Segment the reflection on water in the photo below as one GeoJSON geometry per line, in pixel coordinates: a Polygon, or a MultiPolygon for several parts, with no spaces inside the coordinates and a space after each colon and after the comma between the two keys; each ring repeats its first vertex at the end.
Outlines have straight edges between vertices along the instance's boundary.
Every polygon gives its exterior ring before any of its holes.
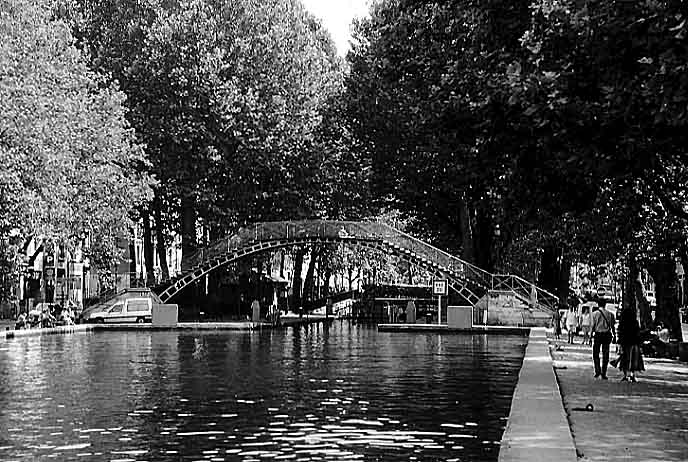
{"type": "Polygon", "coordinates": [[[280,331],[207,333],[192,332],[102,332],[14,339],[0,344],[0,460],[228,460],[496,460],[526,342],[526,337],[380,333],[376,329],[337,321],[329,327],[318,326],[280,331]]]}

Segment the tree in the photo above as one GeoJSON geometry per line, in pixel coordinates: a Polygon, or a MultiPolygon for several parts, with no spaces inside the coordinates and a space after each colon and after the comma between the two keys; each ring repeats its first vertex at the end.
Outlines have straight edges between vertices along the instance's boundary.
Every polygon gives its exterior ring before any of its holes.
{"type": "Polygon", "coordinates": [[[202,228],[210,239],[254,221],[304,217],[342,215],[341,210],[327,210],[342,203],[329,200],[337,178],[351,178],[352,183],[365,172],[347,146],[351,137],[336,110],[336,102],[343,89],[342,64],[327,33],[297,0],[242,1],[199,0],[165,4],[142,2],[79,0],[69,14],[81,44],[91,53],[93,67],[107,69],[129,94],[130,119],[151,160],[151,171],[160,181],[156,203],[166,207],[162,215],[177,223],[169,229],[182,235],[185,252],[192,250],[202,228]],[[342,168],[355,168],[353,175],[339,175],[342,168]]]}
{"type": "MultiPolygon", "coordinates": [[[[688,52],[687,29],[682,2],[661,1],[657,2],[595,2],[584,5],[570,2],[552,2],[534,8],[532,28],[524,35],[524,44],[531,53],[524,65],[527,71],[521,89],[541,95],[534,103],[529,102],[526,110],[536,124],[557,137],[557,152],[566,157],[571,167],[589,174],[604,187],[597,190],[598,200],[605,191],[608,197],[624,198],[625,206],[617,207],[599,200],[594,204],[601,215],[616,224],[628,220],[631,225],[619,227],[618,232],[599,240],[616,248],[615,240],[624,243],[629,257],[630,286],[637,274],[636,264],[647,265],[662,295],[657,312],[658,318],[671,326],[674,335],[680,336],[675,291],[676,284],[675,259],[679,250],[685,247],[687,214],[683,205],[688,193],[685,183],[688,174],[686,150],[688,83],[684,69],[688,52]]],[[[634,302],[647,305],[640,290],[627,291],[643,298],[634,302]]]]}
{"type": "Polygon", "coordinates": [[[518,39],[529,22],[528,2],[487,1],[414,2],[403,0],[387,0],[374,5],[370,18],[358,23],[355,36],[357,43],[348,57],[352,71],[347,81],[350,118],[358,136],[370,145],[378,196],[389,206],[417,216],[424,233],[440,245],[487,269],[493,269],[498,260],[495,230],[502,218],[500,210],[505,171],[511,164],[510,151],[501,149],[507,142],[499,133],[507,116],[499,101],[505,100],[504,82],[507,76],[506,69],[514,56],[523,54],[518,39]]]}
{"type": "Polygon", "coordinates": [[[52,20],[49,8],[44,4],[20,0],[0,3],[0,81],[0,164],[4,166],[0,173],[0,237],[13,230],[23,236],[42,236],[50,241],[71,247],[79,246],[86,237],[91,243],[88,251],[93,265],[109,268],[118,257],[114,241],[118,236],[127,233],[132,221],[131,211],[149,198],[152,179],[139,171],[146,158],[125,118],[124,95],[99,75],[89,70],[81,53],[74,45],[70,30],[64,22],[52,20]]]}
{"type": "MultiPolygon", "coordinates": [[[[564,298],[568,293],[568,269],[574,260],[609,260],[630,252],[651,268],[659,280],[674,283],[675,277],[665,277],[679,248],[685,248],[686,147],[686,21],[681,2],[515,2],[487,1],[419,2],[388,0],[374,6],[371,17],[357,27],[358,44],[349,57],[352,72],[347,84],[350,115],[357,134],[371,145],[373,169],[381,187],[378,193],[410,213],[416,213],[431,232],[453,237],[464,257],[489,269],[494,262],[517,259],[519,254],[540,260],[540,282],[564,298]]],[[[658,314],[676,327],[677,314],[669,296],[658,314]]],[[[436,239],[440,245],[452,250],[452,243],[436,239]]]]}

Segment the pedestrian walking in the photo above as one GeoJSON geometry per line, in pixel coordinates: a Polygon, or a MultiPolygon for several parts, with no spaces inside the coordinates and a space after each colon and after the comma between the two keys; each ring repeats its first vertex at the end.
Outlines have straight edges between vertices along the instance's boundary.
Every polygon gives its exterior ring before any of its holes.
{"type": "Polygon", "coordinates": [[[622,371],[624,375],[621,381],[627,381],[636,382],[635,373],[641,371],[645,370],[641,347],[640,328],[637,316],[637,311],[634,306],[628,306],[623,308],[620,314],[619,319],[618,333],[619,355],[615,365],[622,371]]]}
{"type": "Polygon", "coordinates": [[[568,333],[568,343],[573,345],[576,332],[578,326],[578,317],[575,311],[574,307],[569,307],[569,311],[567,311],[565,319],[568,333]]]}
{"type": "Polygon", "coordinates": [[[595,373],[594,377],[597,378],[601,377],[604,381],[608,379],[606,374],[609,361],[609,349],[615,335],[615,315],[602,307],[597,310],[593,311],[592,316],[593,352],[593,358],[595,373]],[[600,362],[600,350],[602,350],[602,362],[600,362]]]}
{"type": "Polygon", "coordinates": [[[551,319],[552,327],[554,330],[554,338],[557,340],[561,339],[560,338],[562,329],[561,328],[561,315],[560,310],[556,309],[553,314],[552,321],[551,319]]]}
{"type": "Polygon", "coordinates": [[[591,327],[592,329],[592,318],[589,306],[584,306],[581,316],[581,328],[583,336],[582,344],[586,344],[588,345],[592,344],[591,327]]]}

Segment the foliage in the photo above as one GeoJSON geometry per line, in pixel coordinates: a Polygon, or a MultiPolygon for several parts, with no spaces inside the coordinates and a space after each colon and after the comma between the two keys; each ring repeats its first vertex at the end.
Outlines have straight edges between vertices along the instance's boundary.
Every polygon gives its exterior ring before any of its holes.
{"type": "Polygon", "coordinates": [[[538,138],[546,139],[542,132],[550,133],[558,141],[555,149],[568,171],[584,172],[598,186],[596,207],[607,217],[621,225],[630,218],[630,225],[607,237],[639,242],[639,248],[647,248],[651,240],[640,239],[652,228],[660,230],[673,226],[664,219],[688,217],[682,205],[686,197],[686,135],[688,84],[685,68],[688,55],[687,26],[679,2],[670,1],[629,3],[609,2],[592,2],[584,6],[571,2],[549,2],[534,5],[532,26],[523,37],[524,45],[531,53],[524,65],[529,74],[515,87],[517,99],[526,92],[537,93],[539,97],[519,104],[541,131],[538,138]]]}
{"type": "MultiPolygon", "coordinates": [[[[523,87],[540,95],[539,100],[528,102],[526,110],[539,127],[556,136],[559,156],[565,158],[570,168],[587,173],[596,184],[601,184],[592,211],[600,214],[602,224],[614,223],[617,228],[596,235],[613,253],[628,252],[631,284],[636,280],[638,262],[647,267],[657,284],[658,302],[657,319],[670,325],[675,336],[680,336],[676,299],[675,257],[684,249],[687,235],[685,200],[688,195],[686,180],[688,176],[686,149],[688,86],[686,67],[688,60],[687,24],[683,2],[671,1],[622,2],[591,2],[585,5],[573,2],[556,1],[534,4],[532,26],[524,36],[524,44],[531,53],[525,67],[529,71],[523,87]]],[[[641,289],[633,291],[640,296],[636,302],[643,306],[647,304],[641,289]]],[[[586,221],[586,211],[580,218],[586,221]]]]}
{"type": "Polygon", "coordinates": [[[664,228],[656,214],[684,216],[685,178],[686,25],[677,2],[543,2],[457,1],[440,3],[390,0],[379,3],[357,29],[358,45],[349,57],[353,71],[348,82],[352,120],[375,149],[373,164],[383,189],[407,212],[416,212],[427,226],[439,234],[459,235],[466,246],[461,217],[465,205],[472,220],[486,210],[487,232],[497,229],[505,258],[521,252],[518,245],[532,249],[554,244],[565,247],[568,257],[605,260],[624,250],[652,227],[664,228]]]}
{"type": "Polygon", "coordinates": [[[497,226],[503,218],[502,205],[510,168],[515,161],[507,147],[512,141],[501,133],[508,117],[507,107],[499,104],[507,99],[505,83],[507,67],[513,57],[522,54],[517,40],[529,19],[526,2],[478,1],[419,2],[388,0],[374,6],[370,18],[359,23],[356,29],[357,44],[349,56],[351,75],[347,81],[350,115],[357,134],[370,144],[378,194],[389,206],[417,216],[425,234],[439,245],[454,251],[462,250],[464,258],[475,261],[489,269],[495,262],[497,246],[493,245],[497,226]]]}
{"type": "Polygon", "coordinates": [[[199,224],[212,238],[250,222],[316,216],[349,216],[363,213],[360,203],[367,189],[365,164],[349,146],[356,145],[337,105],[343,90],[342,64],[327,33],[297,0],[242,1],[197,0],[172,3],[77,0],[67,13],[83,46],[90,51],[92,67],[107,69],[127,93],[131,123],[146,146],[152,170],[161,181],[157,192],[169,218],[176,222],[170,231],[180,233],[199,224]],[[344,191],[355,191],[350,198],[344,191]]]}
{"type": "Polygon", "coordinates": [[[38,235],[73,246],[79,245],[86,235],[91,239],[94,255],[101,255],[92,263],[107,265],[116,257],[114,239],[119,234],[126,233],[131,224],[130,210],[149,198],[151,179],[136,170],[145,161],[142,149],[135,142],[133,133],[125,119],[124,96],[115,86],[106,84],[101,76],[89,70],[81,53],[74,45],[68,26],[64,22],[51,20],[49,11],[43,4],[22,0],[0,1],[0,165],[0,235],[5,235],[12,229],[24,236],[38,235]]]}
{"type": "MultiPolygon", "coordinates": [[[[570,261],[606,262],[630,251],[652,268],[671,268],[667,262],[686,242],[686,147],[688,28],[682,1],[621,2],[554,0],[525,2],[475,1],[421,2],[389,0],[376,4],[369,19],[358,24],[358,45],[349,57],[352,70],[348,85],[352,121],[360,134],[373,146],[373,165],[383,193],[405,211],[418,214],[424,224],[438,234],[453,235],[470,257],[470,234],[489,237],[478,246],[508,261],[527,253],[548,262],[543,274],[558,274],[551,283],[567,285],[570,261]]],[[[473,254],[473,260],[489,268],[490,261],[473,254]]]]}

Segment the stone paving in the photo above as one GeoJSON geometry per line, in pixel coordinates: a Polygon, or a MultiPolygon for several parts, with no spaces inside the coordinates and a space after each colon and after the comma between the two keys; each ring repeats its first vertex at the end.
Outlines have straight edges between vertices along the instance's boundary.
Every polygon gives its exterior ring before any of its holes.
{"type": "Polygon", "coordinates": [[[500,446],[499,462],[576,462],[576,452],[553,369],[545,330],[541,328],[533,328],[530,333],[518,382],[514,394],[508,421],[500,446]]]}
{"type": "MultiPolygon", "coordinates": [[[[639,461],[688,462],[688,364],[673,360],[645,358],[646,371],[638,375],[638,383],[620,382],[623,373],[610,366],[607,381],[593,378],[592,347],[580,345],[581,337],[576,338],[577,344],[569,345],[564,339],[555,341],[549,333],[550,349],[565,408],[569,421],[579,461],[639,461]],[[594,411],[585,410],[588,403],[593,405],[594,411]]],[[[615,358],[614,349],[616,345],[612,345],[610,356],[615,358]]]]}

